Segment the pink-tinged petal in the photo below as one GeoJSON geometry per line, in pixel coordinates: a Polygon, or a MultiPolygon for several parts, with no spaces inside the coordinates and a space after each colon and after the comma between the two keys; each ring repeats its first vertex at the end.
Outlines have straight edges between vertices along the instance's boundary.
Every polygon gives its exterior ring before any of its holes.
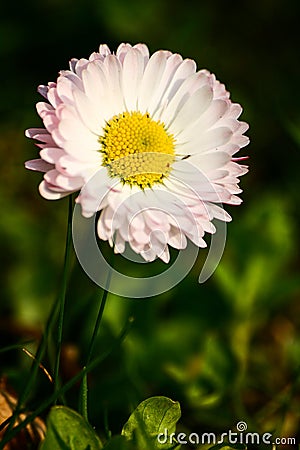
{"type": "Polygon", "coordinates": [[[123,65],[124,60],[128,52],[132,49],[132,45],[128,43],[122,43],[122,45],[121,43],[117,49],[116,54],[116,55],[118,59],[121,63],[123,65]]]}
{"type": "Polygon", "coordinates": [[[87,66],[89,62],[87,59],[83,58],[79,59],[81,60],[78,60],[75,66],[75,72],[81,79],[82,73],[82,72],[87,66]]]}
{"type": "Polygon", "coordinates": [[[49,163],[41,159],[36,159],[34,160],[30,160],[25,162],[25,168],[30,170],[42,172],[46,172],[53,169],[54,168],[53,164],[49,164],[49,163]]]}
{"type": "Polygon", "coordinates": [[[70,71],[75,73],[76,63],[77,65],[78,60],[77,58],[73,58],[69,61],[69,65],[70,71]]]}
{"type": "Polygon", "coordinates": [[[56,147],[50,148],[52,147],[48,147],[43,149],[40,151],[40,156],[47,162],[51,164],[55,164],[65,153],[62,149],[56,147]]]}
{"type": "Polygon", "coordinates": [[[40,193],[45,199],[50,200],[57,200],[63,198],[73,192],[56,191],[52,189],[56,187],[52,187],[44,180],[40,183],[39,187],[39,191],[40,193]]]}
{"type": "Polygon", "coordinates": [[[249,158],[249,156],[246,156],[242,157],[232,158],[232,161],[239,162],[239,161],[248,160],[249,158]]]}
{"type": "Polygon", "coordinates": [[[104,56],[100,55],[101,54],[97,52],[93,52],[90,56],[89,58],[89,62],[90,60],[91,62],[97,60],[103,61],[103,57],[104,56]]]}
{"type": "MultiPolygon", "coordinates": [[[[64,71],[60,71],[60,75],[58,79],[58,84],[60,81],[61,77],[65,78],[71,82],[73,84],[74,88],[79,88],[77,89],[83,90],[83,87],[82,80],[77,74],[72,71],[66,70],[62,70],[64,71]]],[[[76,63],[77,65],[77,62],[76,63]]]]}
{"type": "Polygon", "coordinates": [[[229,113],[231,118],[232,117],[234,119],[238,119],[242,112],[242,108],[240,104],[235,103],[231,103],[229,113]]]}
{"type": "Polygon", "coordinates": [[[58,170],[54,169],[46,173],[44,176],[45,181],[50,185],[56,186],[57,187],[62,190],[72,192],[70,191],[75,191],[79,190],[82,186],[83,185],[83,181],[81,177],[67,177],[61,174],[58,170]]]}
{"type": "Polygon", "coordinates": [[[31,129],[27,129],[25,132],[25,136],[29,138],[35,139],[45,144],[52,145],[53,145],[54,147],[55,143],[50,133],[44,128],[33,128],[31,129]]]}
{"type": "Polygon", "coordinates": [[[243,132],[244,134],[247,130],[248,132],[249,126],[246,122],[241,122],[240,120],[238,129],[239,133],[243,134],[243,132]]]}
{"type": "Polygon", "coordinates": [[[39,135],[46,134],[44,135],[49,135],[48,131],[44,128],[30,128],[25,131],[25,136],[31,138],[36,139],[36,136],[39,135]]]}
{"type": "Polygon", "coordinates": [[[227,204],[232,205],[240,205],[243,201],[242,199],[235,195],[232,195],[230,199],[227,203],[227,204]]]}
{"type": "Polygon", "coordinates": [[[46,99],[48,98],[47,94],[48,94],[49,87],[44,85],[39,85],[37,90],[39,94],[46,98],[46,99]]]}
{"type": "Polygon", "coordinates": [[[134,45],[133,48],[137,49],[142,54],[144,61],[144,66],[145,68],[149,60],[149,51],[148,47],[144,44],[139,43],[139,44],[134,45]]]}
{"type": "Polygon", "coordinates": [[[55,108],[51,105],[49,103],[43,102],[39,102],[36,106],[37,111],[41,118],[44,119],[44,117],[50,113],[56,114],[55,113],[55,108]]]}
{"type": "Polygon", "coordinates": [[[106,44],[101,44],[99,48],[99,51],[100,55],[105,57],[111,54],[111,52],[109,48],[106,44]]]}
{"type": "Polygon", "coordinates": [[[216,79],[215,75],[205,70],[204,70],[200,72],[206,73],[210,78],[212,86],[213,85],[216,99],[222,99],[224,100],[229,99],[229,93],[226,89],[224,84],[221,83],[217,80],[216,79]]]}
{"type": "Polygon", "coordinates": [[[48,99],[52,106],[56,109],[61,103],[62,102],[58,94],[56,85],[53,87],[49,88],[47,96],[48,96],[48,99]]]}
{"type": "Polygon", "coordinates": [[[241,148],[242,148],[248,145],[250,141],[248,137],[243,135],[238,135],[236,136],[234,135],[231,140],[231,144],[232,143],[239,146],[241,148]]]}

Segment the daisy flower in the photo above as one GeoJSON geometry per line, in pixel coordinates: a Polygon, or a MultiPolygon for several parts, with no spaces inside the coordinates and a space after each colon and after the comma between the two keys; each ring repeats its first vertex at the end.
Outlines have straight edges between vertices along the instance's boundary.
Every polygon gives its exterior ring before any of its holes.
{"type": "Polygon", "coordinates": [[[26,136],[38,141],[37,145],[40,149],[40,158],[26,162],[26,168],[44,172],[44,178],[39,187],[40,194],[46,199],[55,200],[81,190],[76,200],[81,206],[83,216],[88,217],[100,211],[97,226],[99,238],[109,241],[115,252],[123,253],[127,241],[133,250],[147,261],[152,261],[158,257],[169,262],[169,246],[179,249],[186,248],[188,238],[198,247],[205,247],[204,234],[216,232],[212,219],[232,220],[219,204],[240,205],[239,177],[247,172],[247,167],[239,163],[244,159],[235,157],[236,153],[249,142],[244,134],[249,126],[238,119],[242,111],[241,105],[231,102],[229,94],[215,76],[206,70],[197,71],[195,62],[168,51],[159,50],[151,56],[145,44],[121,44],[115,54],[104,44],[87,59],[71,59],[69,70],[60,71],[57,81],[39,86],[38,91],[47,101],[37,103],[37,111],[45,127],[26,130],[26,136]]]}

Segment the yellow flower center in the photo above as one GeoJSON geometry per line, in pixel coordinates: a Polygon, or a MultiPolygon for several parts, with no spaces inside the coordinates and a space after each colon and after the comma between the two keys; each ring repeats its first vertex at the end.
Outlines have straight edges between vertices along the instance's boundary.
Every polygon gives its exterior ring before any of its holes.
{"type": "Polygon", "coordinates": [[[151,119],[148,113],[144,114],[137,112],[125,112],[113,117],[108,121],[103,135],[98,139],[102,146],[103,160],[103,166],[107,166],[110,176],[115,177],[119,177],[123,182],[132,186],[137,185],[142,189],[153,186],[154,184],[162,182],[164,177],[168,176],[175,156],[174,147],[175,141],[173,135],[167,133],[163,123],[151,119]]]}

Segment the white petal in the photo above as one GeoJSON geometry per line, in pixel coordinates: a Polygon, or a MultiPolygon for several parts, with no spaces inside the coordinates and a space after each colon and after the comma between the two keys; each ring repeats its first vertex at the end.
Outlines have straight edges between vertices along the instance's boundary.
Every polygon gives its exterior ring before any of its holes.
{"type": "Polygon", "coordinates": [[[203,82],[203,74],[198,73],[194,73],[187,78],[186,78],[174,94],[170,100],[164,111],[163,111],[161,115],[161,119],[167,126],[171,123],[178,113],[178,112],[183,106],[192,94],[202,87],[204,83],[203,82]]]}
{"type": "Polygon", "coordinates": [[[143,75],[144,69],[144,64],[143,57],[140,51],[136,49],[132,49],[126,53],[123,64],[122,79],[123,91],[125,104],[128,111],[133,111],[137,109],[137,98],[141,80],[143,75]]]}
{"type": "Polygon", "coordinates": [[[81,152],[85,152],[91,150],[95,150],[95,151],[100,149],[100,144],[98,140],[97,136],[90,132],[90,130],[82,125],[80,121],[76,120],[69,120],[65,119],[67,120],[62,120],[59,124],[59,131],[63,138],[65,139],[66,143],[71,142],[77,142],[78,146],[81,150],[81,152]]]}
{"type": "Polygon", "coordinates": [[[203,132],[207,130],[211,127],[219,123],[219,122],[226,113],[229,107],[228,103],[224,100],[213,100],[210,105],[208,109],[200,116],[196,122],[194,122],[191,128],[183,130],[177,138],[180,142],[184,142],[189,139],[192,133],[194,134],[203,132]]]}
{"type": "Polygon", "coordinates": [[[177,249],[182,249],[186,248],[187,242],[187,240],[185,236],[180,230],[173,227],[172,228],[172,232],[171,230],[170,235],[168,240],[168,244],[177,249]]]}
{"type": "Polygon", "coordinates": [[[207,203],[208,208],[211,214],[212,214],[212,218],[215,218],[226,222],[230,222],[232,219],[230,215],[221,207],[215,204],[211,203],[207,203]]]}
{"type": "Polygon", "coordinates": [[[204,86],[194,93],[186,102],[183,106],[178,112],[171,123],[169,121],[169,131],[176,137],[181,131],[186,129],[194,123],[209,106],[212,100],[213,96],[212,89],[208,86],[204,86]]]}
{"type": "Polygon", "coordinates": [[[149,242],[149,234],[142,230],[130,230],[131,233],[134,239],[141,244],[148,244],[149,242]]]}
{"type": "Polygon", "coordinates": [[[186,79],[196,72],[196,64],[193,60],[187,59],[185,59],[179,66],[176,70],[172,79],[162,99],[161,98],[162,103],[167,102],[165,103],[169,103],[170,99],[172,99],[175,94],[186,79]]]}
{"type": "Polygon", "coordinates": [[[224,167],[224,165],[228,163],[228,161],[232,158],[226,152],[218,151],[208,153],[204,154],[194,154],[191,158],[191,162],[202,171],[206,173],[216,169],[224,167]]]}
{"type": "Polygon", "coordinates": [[[113,108],[109,104],[109,96],[108,98],[109,88],[106,76],[103,70],[103,64],[98,64],[98,60],[96,64],[91,64],[84,70],[82,74],[85,91],[90,102],[93,104],[94,118],[96,121],[94,130],[97,134],[101,134],[106,121],[112,116],[112,112],[113,108]]]}
{"type": "Polygon", "coordinates": [[[93,133],[99,135],[102,129],[101,126],[101,121],[102,117],[99,113],[99,109],[87,96],[87,95],[80,90],[76,89],[73,93],[77,111],[78,114],[86,128],[87,128],[93,133]],[[100,120],[98,119],[100,115],[100,120]]]}
{"type": "Polygon", "coordinates": [[[158,257],[164,262],[167,264],[169,262],[170,258],[169,250],[167,245],[166,244],[162,252],[160,253],[158,253],[158,257]]]}
{"type": "Polygon", "coordinates": [[[115,239],[115,243],[114,252],[117,253],[123,253],[125,249],[125,241],[121,236],[117,231],[115,239]]]}
{"type": "MultiPolygon", "coordinates": [[[[70,80],[72,79],[65,77],[67,76],[61,76],[58,78],[57,87],[57,91],[59,96],[62,101],[66,104],[72,105],[74,103],[73,90],[77,86],[70,80]]],[[[76,75],[75,76],[78,78],[76,75]]]]}
{"type": "Polygon", "coordinates": [[[200,154],[205,153],[211,150],[215,150],[219,148],[229,142],[232,136],[232,131],[224,126],[219,128],[213,129],[194,137],[194,134],[191,134],[190,140],[187,139],[186,143],[177,145],[178,154],[182,154],[195,155],[195,157],[200,154]]]}
{"type": "Polygon", "coordinates": [[[165,67],[158,85],[156,89],[152,94],[148,107],[148,112],[153,116],[157,110],[161,107],[165,93],[169,87],[173,77],[177,69],[182,62],[182,57],[178,54],[173,54],[167,59],[165,67]]]}
{"type": "Polygon", "coordinates": [[[121,77],[122,69],[121,65],[119,61],[115,55],[108,55],[105,59],[103,65],[105,69],[108,83],[108,96],[109,102],[111,102],[110,106],[112,110],[114,115],[119,114],[123,112],[125,108],[123,95],[122,90],[122,84],[121,77]]]}
{"type": "Polygon", "coordinates": [[[170,52],[162,51],[158,51],[152,55],[145,69],[140,88],[138,95],[138,109],[143,113],[147,112],[153,94],[159,85],[162,74],[163,74],[167,59],[170,55],[170,52]]]}

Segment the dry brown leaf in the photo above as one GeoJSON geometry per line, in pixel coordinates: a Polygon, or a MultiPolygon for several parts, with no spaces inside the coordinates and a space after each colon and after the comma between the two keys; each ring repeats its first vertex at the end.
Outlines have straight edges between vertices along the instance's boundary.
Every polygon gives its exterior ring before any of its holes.
{"type": "MultiPolygon", "coordinates": [[[[3,450],[10,450],[33,449],[31,450],[37,449],[39,444],[45,437],[46,427],[42,419],[36,417],[33,422],[28,425],[22,430],[8,443],[5,446],[3,450]]],[[[12,414],[17,403],[17,397],[10,391],[5,380],[0,378],[0,425],[12,416],[12,414]]],[[[7,424],[0,432],[0,443],[8,426],[7,424]]],[[[15,423],[19,423],[26,418],[26,414],[20,414],[20,418],[15,423]]]]}

